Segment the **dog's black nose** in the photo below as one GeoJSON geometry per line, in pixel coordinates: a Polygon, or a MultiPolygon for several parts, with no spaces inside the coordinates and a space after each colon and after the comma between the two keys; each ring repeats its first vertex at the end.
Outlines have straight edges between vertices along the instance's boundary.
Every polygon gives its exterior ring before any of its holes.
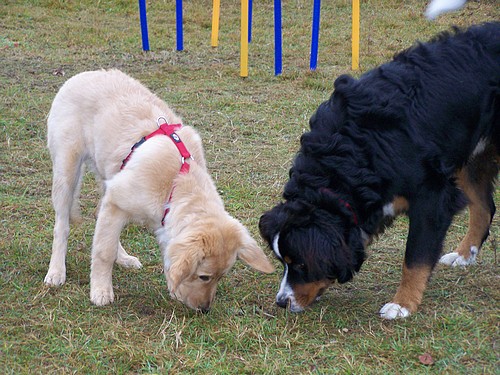
{"type": "Polygon", "coordinates": [[[289,298],[287,297],[277,297],[276,299],[276,303],[279,307],[283,308],[287,308],[289,302],[289,298]]]}

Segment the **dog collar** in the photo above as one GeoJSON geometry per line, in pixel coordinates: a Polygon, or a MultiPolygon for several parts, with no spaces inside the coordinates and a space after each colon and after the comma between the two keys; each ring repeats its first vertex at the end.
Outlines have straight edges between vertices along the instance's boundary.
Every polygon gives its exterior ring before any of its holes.
{"type": "MultiPolygon", "coordinates": [[[[176,131],[182,128],[182,124],[168,124],[165,118],[161,117],[157,119],[158,125],[158,129],[146,136],[132,146],[130,152],[122,162],[120,170],[122,170],[130,159],[135,150],[147,140],[158,135],[164,135],[169,137],[173,142],[177,148],[181,156],[181,163],[180,174],[185,174],[189,172],[190,164],[185,162],[188,159],[194,160],[179,136],[176,131]],[[160,125],[161,120],[166,121],[160,125]]],[[[169,198],[166,204],[164,214],[161,223],[164,225],[165,218],[170,210],[170,205],[175,185],[171,191],[169,198]]]]}

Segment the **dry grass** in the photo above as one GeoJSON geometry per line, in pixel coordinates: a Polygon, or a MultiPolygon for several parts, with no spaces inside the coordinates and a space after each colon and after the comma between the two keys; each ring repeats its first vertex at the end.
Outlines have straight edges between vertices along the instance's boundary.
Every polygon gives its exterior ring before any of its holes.
{"type": "MultiPolygon", "coordinates": [[[[87,179],[82,199],[85,222],[71,231],[67,284],[58,290],[42,286],[51,250],[53,215],[50,202],[51,165],[45,145],[45,118],[56,91],[67,78],[86,69],[117,67],[141,80],[202,133],[210,170],[232,215],[239,217],[257,238],[257,221],[262,212],[278,201],[298,140],[318,104],[329,96],[336,75],[350,72],[350,0],[323,2],[318,71],[309,73],[310,22],[312,2],[303,0],[286,1],[284,5],[284,74],[273,77],[273,33],[272,2],[255,1],[253,39],[250,49],[250,77],[239,78],[239,1],[222,4],[219,48],[210,48],[211,1],[185,1],[185,52],[175,52],[174,1],[152,1],[148,3],[151,53],[141,52],[137,3],[122,1],[7,0],[0,4],[0,227],[0,367],[4,373],[196,373],[202,374],[375,373],[458,373],[477,374],[498,372],[499,284],[495,240],[500,235],[497,218],[476,267],[465,269],[437,268],[419,312],[406,321],[385,322],[375,314],[397,288],[408,222],[403,218],[372,247],[370,258],[352,283],[333,287],[320,302],[303,314],[289,314],[273,304],[281,274],[262,276],[240,264],[221,282],[214,309],[207,315],[196,314],[168,297],[155,239],[143,229],[132,225],[123,232],[122,243],[145,264],[141,271],[114,269],[116,304],[101,309],[89,303],[89,257],[97,193],[91,177],[87,179]],[[427,351],[434,359],[434,366],[423,366],[417,357],[427,351]],[[65,76],[53,75],[64,70],[65,76]]],[[[500,17],[497,1],[470,1],[465,9],[431,23],[422,18],[424,1],[362,1],[361,32],[361,71],[367,71],[418,39],[423,40],[453,24],[464,26],[500,17]]],[[[446,249],[456,246],[466,230],[467,215],[456,219],[447,240],[446,249]]]]}

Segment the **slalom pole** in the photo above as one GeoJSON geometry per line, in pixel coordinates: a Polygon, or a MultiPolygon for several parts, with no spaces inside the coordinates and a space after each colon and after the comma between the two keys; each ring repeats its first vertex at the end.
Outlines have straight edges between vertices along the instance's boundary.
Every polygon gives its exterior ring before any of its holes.
{"type": "Polygon", "coordinates": [[[359,54],[360,32],[360,4],[359,0],[353,0],[352,3],[352,70],[359,70],[359,54]]]}
{"type": "Polygon", "coordinates": [[[248,20],[249,18],[248,25],[248,42],[251,43],[252,37],[252,24],[253,6],[253,0],[249,0],[249,7],[248,20]]]}
{"type": "Polygon", "coordinates": [[[318,52],[319,32],[320,24],[320,18],[321,0],[314,0],[313,8],[312,27],[311,47],[310,64],[310,70],[316,70],[317,66],[318,52]]]}
{"type": "Polygon", "coordinates": [[[249,0],[241,0],[241,24],[240,47],[240,77],[248,77],[248,28],[249,20],[248,16],[249,6],[249,0]]]}
{"type": "Polygon", "coordinates": [[[176,23],[177,45],[177,51],[182,51],[183,49],[183,15],[182,4],[182,0],[176,0],[176,23]]]}
{"type": "Polygon", "coordinates": [[[274,0],[274,20],[275,32],[274,30],[275,36],[275,75],[280,75],[282,72],[282,25],[281,4],[281,0],[274,0]]]}
{"type": "Polygon", "coordinates": [[[141,30],[142,44],[142,48],[145,52],[150,50],[149,44],[148,33],[147,19],[146,8],[146,4],[145,0],[139,0],[139,6],[140,20],[141,30]]]}
{"type": "Polygon", "coordinates": [[[212,47],[217,47],[218,45],[219,20],[220,18],[220,0],[213,0],[213,4],[212,23],[211,44],[212,47]]]}

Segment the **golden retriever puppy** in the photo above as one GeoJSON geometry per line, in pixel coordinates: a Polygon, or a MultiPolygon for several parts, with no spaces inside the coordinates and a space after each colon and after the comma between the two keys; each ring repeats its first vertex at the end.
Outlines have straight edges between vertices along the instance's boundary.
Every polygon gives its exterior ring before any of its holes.
{"type": "Polygon", "coordinates": [[[117,70],[82,72],[68,80],[57,93],[48,116],[48,143],[53,165],[52,199],[55,212],[54,238],[50,263],[45,283],[50,286],[62,285],[66,278],[65,262],[70,219],[77,219],[79,215],[79,194],[85,163],[93,170],[97,180],[102,182],[103,193],[98,211],[92,249],[92,259],[90,279],[90,300],[97,305],[105,305],[113,302],[112,269],[115,262],[125,267],[140,268],[141,264],[137,258],[127,254],[120,243],[120,234],[124,226],[131,221],[146,225],[154,231],[161,248],[166,278],[171,296],[192,308],[207,312],[213,302],[218,281],[226,274],[238,258],[259,271],[269,273],[275,269],[244,226],[225,211],[223,203],[207,170],[200,135],[191,127],[182,125],[181,119],[161,100],[136,80],[117,70]]]}

